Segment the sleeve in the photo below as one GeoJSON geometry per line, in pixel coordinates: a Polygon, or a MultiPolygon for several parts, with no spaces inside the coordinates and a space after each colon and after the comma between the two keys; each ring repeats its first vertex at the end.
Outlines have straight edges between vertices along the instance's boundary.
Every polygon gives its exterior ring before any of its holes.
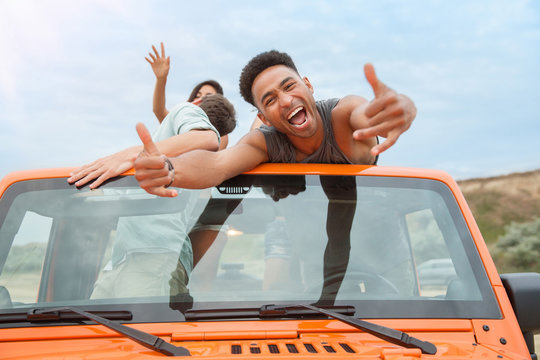
{"type": "Polygon", "coordinates": [[[213,130],[220,142],[221,139],[218,130],[213,126],[205,112],[198,106],[188,103],[184,103],[172,108],[170,112],[170,124],[172,132],[176,135],[184,133],[193,130],[213,130]]]}

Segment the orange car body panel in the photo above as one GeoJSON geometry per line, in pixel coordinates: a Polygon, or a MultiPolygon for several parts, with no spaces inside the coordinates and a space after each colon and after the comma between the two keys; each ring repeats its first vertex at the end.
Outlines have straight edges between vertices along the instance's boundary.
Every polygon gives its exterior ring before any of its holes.
{"type": "MultiPolygon", "coordinates": [[[[450,319],[376,319],[372,322],[407,332],[411,335],[434,343],[438,350],[436,355],[422,355],[419,349],[407,349],[391,344],[336,320],[260,320],[131,324],[127,325],[153,334],[175,345],[188,348],[194,358],[201,357],[212,359],[238,359],[242,358],[271,359],[323,358],[340,359],[436,359],[531,359],[510,302],[488,250],[471,212],[456,182],[445,172],[412,168],[349,165],[295,164],[264,164],[246,174],[310,174],[380,176],[423,178],[436,180],[446,184],[454,195],[467,223],[495,293],[502,315],[502,319],[476,320],[450,319]],[[231,345],[240,345],[241,354],[231,354],[231,345]],[[280,353],[270,353],[267,345],[275,344],[280,353]],[[293,344],[299,352],[293,353],[287,350],[287,344],[293,344]],[[305,343],[312,344],[316,353],[306,350],[305,343]],[[355,352],[348,351],[342,344],[346,345],[355,352]]],[[[145,359],[165,356],[146,348],[101,325],[73,325],[69,326],[44,326],[28,328],[0,328],[0,359],[145,359]]],[[[0,183],[0,195],[14,182],[45,178],[67,178],[72,168],[19,171],[7,175],[0,183]]],[[[124,175],[134,174],[132,169],[124,175]]]]}

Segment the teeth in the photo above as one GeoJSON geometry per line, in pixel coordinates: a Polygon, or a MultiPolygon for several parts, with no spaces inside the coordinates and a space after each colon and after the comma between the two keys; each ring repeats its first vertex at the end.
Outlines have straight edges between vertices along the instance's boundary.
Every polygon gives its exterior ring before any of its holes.
{"type": "Polygon", "coordinates": [[[289,115],[288,120],[289,120],[299,112],[299,111],[303,110],[303,106],[299,107],[296,109],[289,115]]]}

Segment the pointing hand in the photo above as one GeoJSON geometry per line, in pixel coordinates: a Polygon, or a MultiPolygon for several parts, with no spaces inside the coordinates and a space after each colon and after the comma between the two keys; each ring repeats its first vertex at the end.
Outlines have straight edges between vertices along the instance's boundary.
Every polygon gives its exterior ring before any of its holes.
{"type": "Polygon", "coordinates": [[[144,148],[135,161],[134,167],[135,169],[135,177],[143,189],[152,194],[164,197],[174,197],[178,195],[178,191],[167,188],[174,182],[174,169],[169,159],[160,152],[151,138],[150,134],[144,124],[138,123],[136,127],[137,132],[143,144],[144,148]]]}
{"type": "Polygon", "coordinates": [[[384,142],[373,147],[371,151],[373,155],[378,155],[392,146],[397,140],[401,134],[409,128],[416,115],[416,109],[412,101],[404,95],[399,94],[381,81],[376,75],[373,65],[369,64],[364,65],[364,70],[366,78],[373,90],[375,98],[369,103],[365,110],[365,115],[368,122],[368,128],[360,129],[354,132],[353,137],[357,140],[363,139],[375,136],[381,136],[387,138],[384,142]]]}

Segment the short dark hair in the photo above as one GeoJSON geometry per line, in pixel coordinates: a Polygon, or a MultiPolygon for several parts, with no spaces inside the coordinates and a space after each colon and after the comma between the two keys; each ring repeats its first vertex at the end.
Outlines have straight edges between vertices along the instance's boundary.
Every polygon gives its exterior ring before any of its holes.
{"type": "Polygon", "coordinates": [[[221,137],[222,136],[229,134],[236,126],[235,110],[233,105],[221,94],[211,94],[203,97],[199,106],[207,115],[210,121],[218,131],[221,137]]]}
{"type": "Polygon", "coordinates": [[[262,71],[272,66],[279,65],[283,65],[293,70],[298,74],[298,71],[293,61],[289,55],[275,50],[271,50],[259,54],[250,60],[246,66],[242,70],[239,82],[240,92],[243,98],[249,103],[255,106],[255,105],[252,93],[252,86],[255,79],[262,71]]]}
{"type": "Polygon", "coordinates": [[[196,85],[193,89],[187,101],[187,102],[191,102],[196,99],[197,94],[203,86],[208,85],[213,87],[216,91],[216,93],[223,95],[224,94],[223,90],[221,86],[217,81],[213,80],[210,79],[202,82],[196,85]]]}

